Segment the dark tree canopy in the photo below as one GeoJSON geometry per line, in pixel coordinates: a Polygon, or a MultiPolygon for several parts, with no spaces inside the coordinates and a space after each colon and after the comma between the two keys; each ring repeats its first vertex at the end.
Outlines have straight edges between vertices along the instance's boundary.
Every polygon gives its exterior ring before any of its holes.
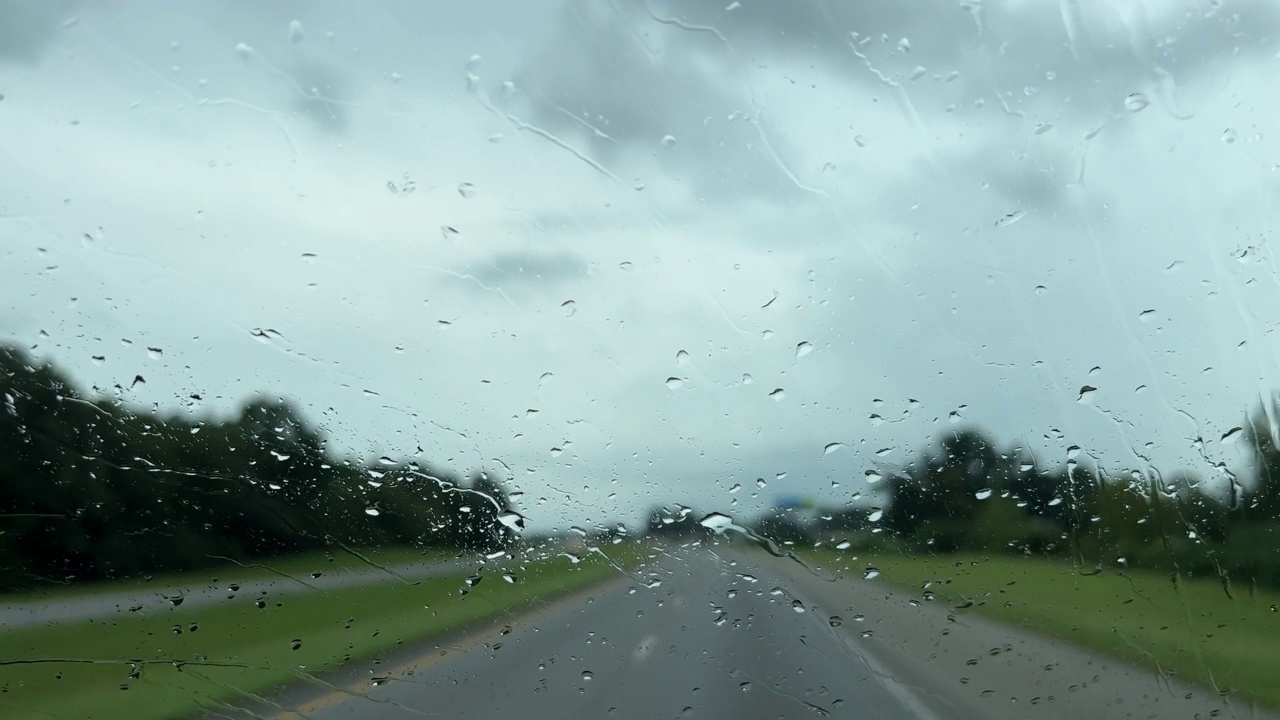
{"type": "MultiPolygon", "coordinates": [[[[927,552],[978,551],[1062,554],[1089,566],[1114,563],[1220,577],[1225,580],[1280,586],[1280,453],[1276,445],[1280,421],[1279,394],[1250,412],[1245,425],[1226,434],[1240,433],[1252,460],[1252,472],[1241,481],[1220,465],[1212,468],[1216,477],[1211,483],[1185,471],[1163,476],[1156,468],[1115,472],[1070,460],[1060,468],[1044,468],[1022,447],[1002,448],[979,430],[963,429],[946,434],[887,477],[887,501],[882,520],[871,529],[866,508],[828,511],[820,527],[832,539],[841,534],[882,532],[904,549],[927,552]]],[[[1088,457],[1073,447],[1068,457],[1088,457]]]]}
{"type": "Polygon", "coordinates": [[[509,503],[501,484],[480,472],[468,480],[420,462],[352,462],[330,454],[323,436],[288,400],[262,395],[249,400],[230,421],[135,411],[82,396],[59,371],[15,347],[0,345],[0,587],[22,587],[45,581],[83,580],[198,568],[229,558],[240,560],[339,546],[407,545],[486,550],[511,543],[511,531],[496,520],[509,503]]]}

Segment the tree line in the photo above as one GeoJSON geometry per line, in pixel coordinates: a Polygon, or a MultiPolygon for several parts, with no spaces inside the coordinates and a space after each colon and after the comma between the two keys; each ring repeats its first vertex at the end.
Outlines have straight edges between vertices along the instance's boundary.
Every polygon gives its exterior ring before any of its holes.
{"type": "Polygon", "coordinates": [[[1057,556],[1071,559],[1087,571],[1101,567],[1135,567],[1222,579],[1223,584],[1280,586],[1280,451],[1272,418],[1280,418],[1280,396],[1248,415],[1243,425],[1227,433],[1248,449],[1252,471],[1249,478],[1239,479],[1221,464],[1214,468],[1217,476],[1211,483],[1185,470],[1167,475],[1155,469],[1115,472],[1085,461],[1080,447],[1070,447],[1065,465],[1046,469],[1026,448],[1015,445],[1002,447],[984,431],[969,427],[946,433],[894,471],[869,470],[869,477],[883,478],[885,506],[827,509],[809,526],[772,517],[773,532],[794,541],[833,541],[853,535],[864,545],[891,545],[903,551],[939,553],[972,552],[1057,556]]]}
{"type": "Polygon", "coordinates": [[[232,560],[240,561],[327,548],[353,550],[388,545],[486,550],[507,546],[523,523],[500,485],[481,471],[467,477],[414,460],[379,458],[355,460],[334,455],[320,431],[308,423],[288,400],[263,396],[251,398],[229,419],[131,409],[111,400],[84,397],[63,373],[15,346],[0,344],[0,590],[30,587],[46,582],[74,582],[194,569],[232,560]]]}

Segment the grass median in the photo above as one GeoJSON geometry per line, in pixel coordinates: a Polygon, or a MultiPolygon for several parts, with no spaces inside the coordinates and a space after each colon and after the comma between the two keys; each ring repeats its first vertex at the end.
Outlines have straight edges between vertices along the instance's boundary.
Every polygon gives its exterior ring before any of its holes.
{"type": "MultiPolygon", "coordinates": [[[[617,575],[617,567],[597,555],[576,563],[559,556],[479,573],[452,573],[409,584],[386,582],[329,591],[307,591],[281,596],[260,604],[251,596],[201,608],[175,607],[152,615],[55,624],[0,633],[0,716],[8,718],[74,718],[158,720],[179,717],[295,681],[307,680],[348,663],[496,616],[517,613],[531,604],[617,575]]],[[[638,565],[646,555],[641,547],[622,546],[609,554],[624,567],[638,565]]]]}
{"type": "MultiPolygon", "coordinates": [[[[8,603],[53,602],[92,594],[100,596],[112,593],[131,593],[156,591],[180,594],[183,588],[198,587],[225,587],[234,584],[295,578],[301,584],[322,577],[351,572],[366,572],[412,564],[431,564],[448,562],[467,555],[450,550],[392,547],[371,549],[355,553],[338,549],[246,561],[212,558],[216,564],[199,570],[83,583],[47,583],[36,589],[27,589],[0,594],[0,601],[8,603]]],[[[469,557],[480,557],[475,552],[469,557]]]]}
{"type": "Polygon", "coordinates": [[[1223,691],[1235,693],[1273,707],[1280,707],[1280,686],[1275,683],[1274,668],[1280,665],[1280,591],[1235,586],[1229,594],[1219,580],[1203,578],[1175,578],[1171,575],[1137,570],[1109,570],[1086,576],[1070,563],[1040,558],[964,555],[910,557],[896,554],[862,553],[857,559],[832,552],[810,555],[827,569],[846,568],[861,575],[868,566],[880,570],[885,580],[921,597],[930,592],[961,612],[976,612],[1223,691]]]}

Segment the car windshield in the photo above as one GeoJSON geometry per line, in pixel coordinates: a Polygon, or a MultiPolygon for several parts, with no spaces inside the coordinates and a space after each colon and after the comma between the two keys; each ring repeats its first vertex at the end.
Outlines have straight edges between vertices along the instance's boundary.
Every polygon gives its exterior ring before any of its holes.
{"type": "Polygon", "coordinates": [[[225,0],[0,0],[0,716],[17,719],[662,718],[1280,718],[1280,339],[1280,262],[1270,240],[1279,221],[1280,4],[1245,0],[795,0],[225,0]]]}

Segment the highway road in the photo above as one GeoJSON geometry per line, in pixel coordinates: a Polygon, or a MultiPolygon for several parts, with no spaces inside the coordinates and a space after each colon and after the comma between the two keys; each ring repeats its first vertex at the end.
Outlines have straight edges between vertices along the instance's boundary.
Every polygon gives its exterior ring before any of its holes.
{"type": "MultiPolygon", "coordinates": [[[[150,615],[171,611],[180,606],[187,609],[239,599],[250,601],[260,598],[276,599],[296,593],[313,592],[391,582],[412,582],[450,573],[476,569],[478,560],[458,560],[400,563],[380,569],[371,567],[324,573],[316,577],[306,574],[279,575],[240,582],[211,580],[200,584],[159,582],[153,589],[146,590],[133,588],[106,592],[90,592],[82,596],[68,597],[52,595],[47,598],[34,598],[0,605],[0,632],[53,623],[62,623],[132,614],[150,615]]],[[[230,578],[235,572],[222,573],[230,578]]]]}
{"type": "Polygon", "coordinates": [[[1274,718],[1269,714],[1148,670],[1106,660],[1017,630],[915,600],[881,582],[815,573],[791,561],[722,545],[674,550],[660,564],[634,577],[624,577],[499,628],[422,646],[393,660],[357,668],[328,689],[296,688],[242,714],[228,710],[207,716],[321,720],[399,718],[789,718],[822,717],[877,718],[1274,718]]]}

